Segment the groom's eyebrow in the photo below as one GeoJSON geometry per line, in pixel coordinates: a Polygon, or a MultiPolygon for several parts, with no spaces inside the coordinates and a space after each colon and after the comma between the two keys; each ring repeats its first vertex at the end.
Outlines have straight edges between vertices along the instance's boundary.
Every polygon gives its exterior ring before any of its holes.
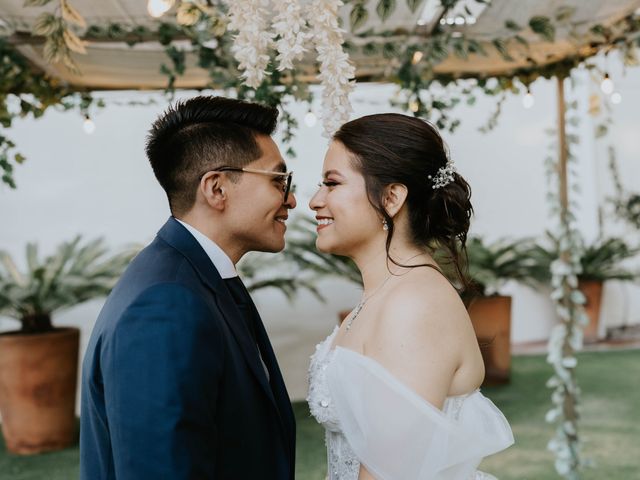
{"type": "Polygon", "coordinates": [[[279,163],[270,170],[275,171],[286,173],[287,171],[287,166],[285,162],[283,161],[279,163]]]}

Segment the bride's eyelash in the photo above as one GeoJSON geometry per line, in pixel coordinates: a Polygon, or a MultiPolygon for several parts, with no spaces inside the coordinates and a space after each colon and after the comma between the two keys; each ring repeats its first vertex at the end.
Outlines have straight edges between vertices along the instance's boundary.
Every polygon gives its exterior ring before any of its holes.
{"type": "Polygon", "coordinates": [[[334,186],[339,185],[339,183],[334,181],[326,180],[319,183],[318,184],[319,187],[324,186],[330,187],[334,186]]]}

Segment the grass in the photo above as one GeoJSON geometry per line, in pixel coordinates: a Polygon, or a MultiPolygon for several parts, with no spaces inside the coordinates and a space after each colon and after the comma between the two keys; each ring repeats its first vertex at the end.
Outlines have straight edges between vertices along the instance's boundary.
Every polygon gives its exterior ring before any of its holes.
{"type": "MultiPolygon", "coordinates": [[[[595,462],[595,466],[583,472],[582,480],[626,480],[639,477],[640,459],[637,455],[637,446],[640,439],[640,424],[637,420],[640,403],[640,350],[585,353],[578,355],[578,379],[583,392],[582,405],[581,436],[585,441],[585,454],[595,462]]],[[[544,422],[544,415],[550,406],[549,393],[545,383],[552,373],[542,356],[514,357],[512,383],[507,386],[482,389],[484,393],[496,403],[510,421],[517,443],[506,451],[485,460],[480,468],[497,476],[502,480],[550,480],[559,478],[553,467],[553,455],[546,450],[546,445],[553,432],[552,427],[544,422]]],[[[78,478],[78,447],[57,452],[28,457],[22,457],[8,454],[0,437],[0,480],[66,480],[78,478]]],[[[324,436],[322,428],[310,417],[306,403],[300,402],[293,405],[298,423],[296,476],[297,480],[324,480],[326,471],[324,436]]]]}

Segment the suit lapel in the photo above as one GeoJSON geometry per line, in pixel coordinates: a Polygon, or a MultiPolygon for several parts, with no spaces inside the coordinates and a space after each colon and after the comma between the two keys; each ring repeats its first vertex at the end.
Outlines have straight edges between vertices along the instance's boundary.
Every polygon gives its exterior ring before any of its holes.
{"type": "Polygon", "coordinates": [[[171,216],[158,233],[158,236],[185,256],[206,286],[214,293],[214,298],[228,327],[231,331],[250,368],[266,394],[279,413],[279,409],[261,363],[256,346],[253,342],[249,331],[242,317],[242,313],[236,305],[221,277],[206,253],[192,235],[178,222],[171,216]]]}

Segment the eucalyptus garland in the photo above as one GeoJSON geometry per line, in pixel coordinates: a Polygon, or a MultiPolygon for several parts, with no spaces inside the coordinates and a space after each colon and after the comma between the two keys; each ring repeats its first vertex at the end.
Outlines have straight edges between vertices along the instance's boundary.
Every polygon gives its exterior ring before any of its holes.
{"type": "MultiPolygon", "coordinates": [[[[555,468],[557,473],[570,480],[578,480],[580,469],[590,463],[583,459],[582,451],[583,443],[579,436],[578,424],[580,416],[580,389],[577,382],[575,371],[577,366],[576,352],[582,349],[583,341],[583,328],[590,321],[584,310],[585,297],[578,288],[578,276],[581,272],[581,257],[585,245],[577,227],[575,213],[576,203],[570,198],[562,202],[560,193],[561,160],[562,152],[558,156],[561,146],[558,142],[553,142],[549,155],[545,161],[547,175],[551,189],[548,193],[551,217],[559,219],[555,234],[558,242],[559,257],[551,265],[551,295],[560,323],[552,329],[548,344],[547,362],[553,366],[554,373],[547,383],[547,387],[552,389],[552,407],[545,416],[546,421],[556,425],[555,434],[548,444],[548,448],[555,454],[555,468]]],[[[566,136],[566,149],[564,153],[567,157],[568,193],[580,190],[572,168],[576,161],[571,149],[580,141],[577,134],[568,129],[566,136]]],[[[577,101],[566,102],[567,118],[565,123],[569,129],[578,125],[579,119],[576,113],[577,101]]],[[[555,135],[558,130],[554,128],[548,133],[555,135]]]]}

